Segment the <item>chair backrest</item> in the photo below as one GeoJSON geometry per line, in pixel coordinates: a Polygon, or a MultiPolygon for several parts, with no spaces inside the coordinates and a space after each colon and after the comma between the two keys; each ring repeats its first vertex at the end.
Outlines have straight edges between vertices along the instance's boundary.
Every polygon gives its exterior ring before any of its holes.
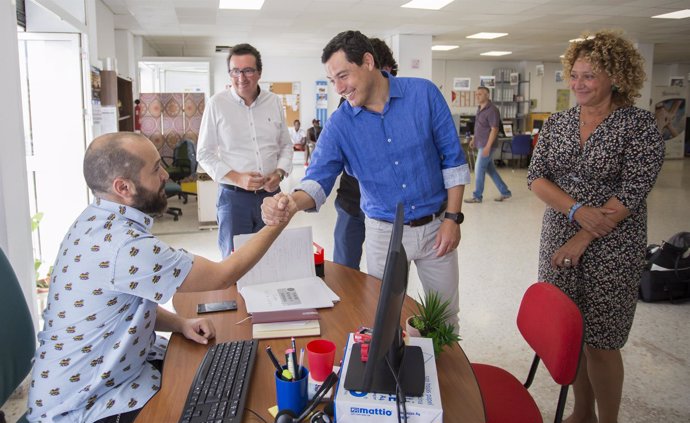
{"type": "Polygon", "coordinates": [[[23,380],[31,369],[36,345],[35,340],[35,335],[32,318],[26,301],[16,275],[2,249],[0,249],[0,341],[0,389],[0,405],[2,405],[23,380]]]}
{"type": "Polygon", "coordinates": [[[196,149],[194,144],[191,140],[184,139],[177,144],[173,152],[173,162],[172,166],[179,168],[184,169],[185,177],[196,173],[197,164],[196,153],[196,149]]]}
{"type": "Polygon", "coordinates": [[[523,134],[513,136],[511,147],[511,153],[517,155],[527,155],[531,153],[532,143],[532,139],[531,135],[523,134]]]}
{"type": "Polygon", "coordinates": [[[577,374],[584,336],[584,323],[580,310],[572,300],[556,286],[545,282],[538,282],[529,287],[523,297],[517,317],[517,325],[524,338],[544,363],[556,383],[563,385],[568,385],[573,383],[577,374]]]}

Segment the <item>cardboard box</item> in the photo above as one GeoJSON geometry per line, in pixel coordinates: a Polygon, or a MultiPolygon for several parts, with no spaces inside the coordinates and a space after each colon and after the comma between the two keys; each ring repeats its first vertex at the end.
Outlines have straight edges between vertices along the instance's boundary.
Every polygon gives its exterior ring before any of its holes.
{"type": "MultiPolygon", "coordinates": [[[[386,394],[365,393],[346,390],[343,385],[346,377],[349,357],[353,343],[353,337],[351,333],[343,361],[343,373],[338,383],[335,399],[335,423],[365,422],[388,423],[398,423],[395,396],[386,394]]],[[[443,421],[443,413],[432,341],[427,338],[420,338],[412,337],[409,344],[422,347],[425,364],[425,375],[426,381],[425,394],[420,397],[407,397],[406,404],[408,423],[439,423],[443,421]]]]}

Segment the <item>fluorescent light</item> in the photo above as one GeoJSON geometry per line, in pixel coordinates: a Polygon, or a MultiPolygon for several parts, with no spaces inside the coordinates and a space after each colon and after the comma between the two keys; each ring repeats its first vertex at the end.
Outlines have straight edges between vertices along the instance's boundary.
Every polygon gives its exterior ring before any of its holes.
{"type": "Polygon", "coordinates": [[[690,17],[690,9],[683,9],[685,10],[681,10],[674,12],[669,13],[653,16],[651,17],[653,18],[670,19],[682,19],[690,17]]]}
{"type": "Polygon", "coordinates": [[[431,49],[435,51],[447,51],[455,49],[459,47],[458,45],[433,45],[431,49]]]}
{"type": "Polygon", "coordinates": [[[444,7],[450,3],[455,0],[412,0],[407,3],[402,5],[401,7],[406,8],[423,9],[434,10],[438,10],[444,7]]]}
{"type": "Polygon", "coordinates": [[[512,52],[510,51],[491,51],[483,53],[479,54],[481,55],[486,56],[502,56],[512,54],[512,52]]]}
{"type": "Polygon", "coordinates": [[[482,32],[467,36],[466,38],[475,39],[493,39],[502,37],[508,35],[508,33],[497,33],[485,32],[482,32]]]}
{"type": "MultiPolygon", "coordinates": [[[[572,43],[575,42],[581,42],[586,40],[583,38],[574,38],[576,39],[571,39],[568,41],[572,43]]],[[[593,39],[596,37],[592,35],[591,35],[586,38],[588,40],[593,39]]]]}
{"type": "Polygon", "coordinates": [[[559,58],[561,58],[561,59],[565,57],[564,55],[560,55],[559,58]]]}
{"type": "Polygon", "coordinates": [[[259,10],[263,7],[264,0],[220,0],[219,9],[228,9],[251,10],[259,10]]]}

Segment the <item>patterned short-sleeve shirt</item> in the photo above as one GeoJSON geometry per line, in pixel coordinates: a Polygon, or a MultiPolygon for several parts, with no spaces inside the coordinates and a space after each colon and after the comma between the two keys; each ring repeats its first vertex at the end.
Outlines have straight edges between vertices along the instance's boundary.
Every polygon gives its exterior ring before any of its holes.
{"type": "Polygon", "coordinates": [[[193,256],[183,250],[176,250],[157,239],[150,232],[153,222],[152,218],[136,209],[97,198],[77,219],[63,240],[53,270],[48,302],[44,313],[45,327],[38,335],[39,346],[36,352],[29,397],[28,420],[40,422],[89,422],[142,407],[160,388],[160,374],[147,360],[160,359],[165,346],[154,332],[157,304],[169,301],[192,268],[193,256]]]}

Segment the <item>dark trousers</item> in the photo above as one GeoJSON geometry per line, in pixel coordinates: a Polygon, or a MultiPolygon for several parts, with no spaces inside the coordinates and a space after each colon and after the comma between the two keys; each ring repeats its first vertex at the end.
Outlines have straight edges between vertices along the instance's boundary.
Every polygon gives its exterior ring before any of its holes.
{"type": "Polygon", "coordinates": [[[337,212],[337,218],[334,231],[334,251],[333,262],[350,267],[354,269],[359,270],[362,253],[362,248],[365,238],[365,214],[360,210],[359,214],[355,216],[348,214],[336,201],[335,205],[337,212]]]}
{"type": "Polygon", "coordinates": [[[261,216],[261,205],[264,198],[275,195],[280,191],[270,193],[262,190],[256,193],[236,190],[226,185],[219,185],[217,201],[217,221],[219,226],[218,245],[223,258],[229,257],[234,248],[233,239],[234,235],[255,233],[265,226],[261,216]]]}

